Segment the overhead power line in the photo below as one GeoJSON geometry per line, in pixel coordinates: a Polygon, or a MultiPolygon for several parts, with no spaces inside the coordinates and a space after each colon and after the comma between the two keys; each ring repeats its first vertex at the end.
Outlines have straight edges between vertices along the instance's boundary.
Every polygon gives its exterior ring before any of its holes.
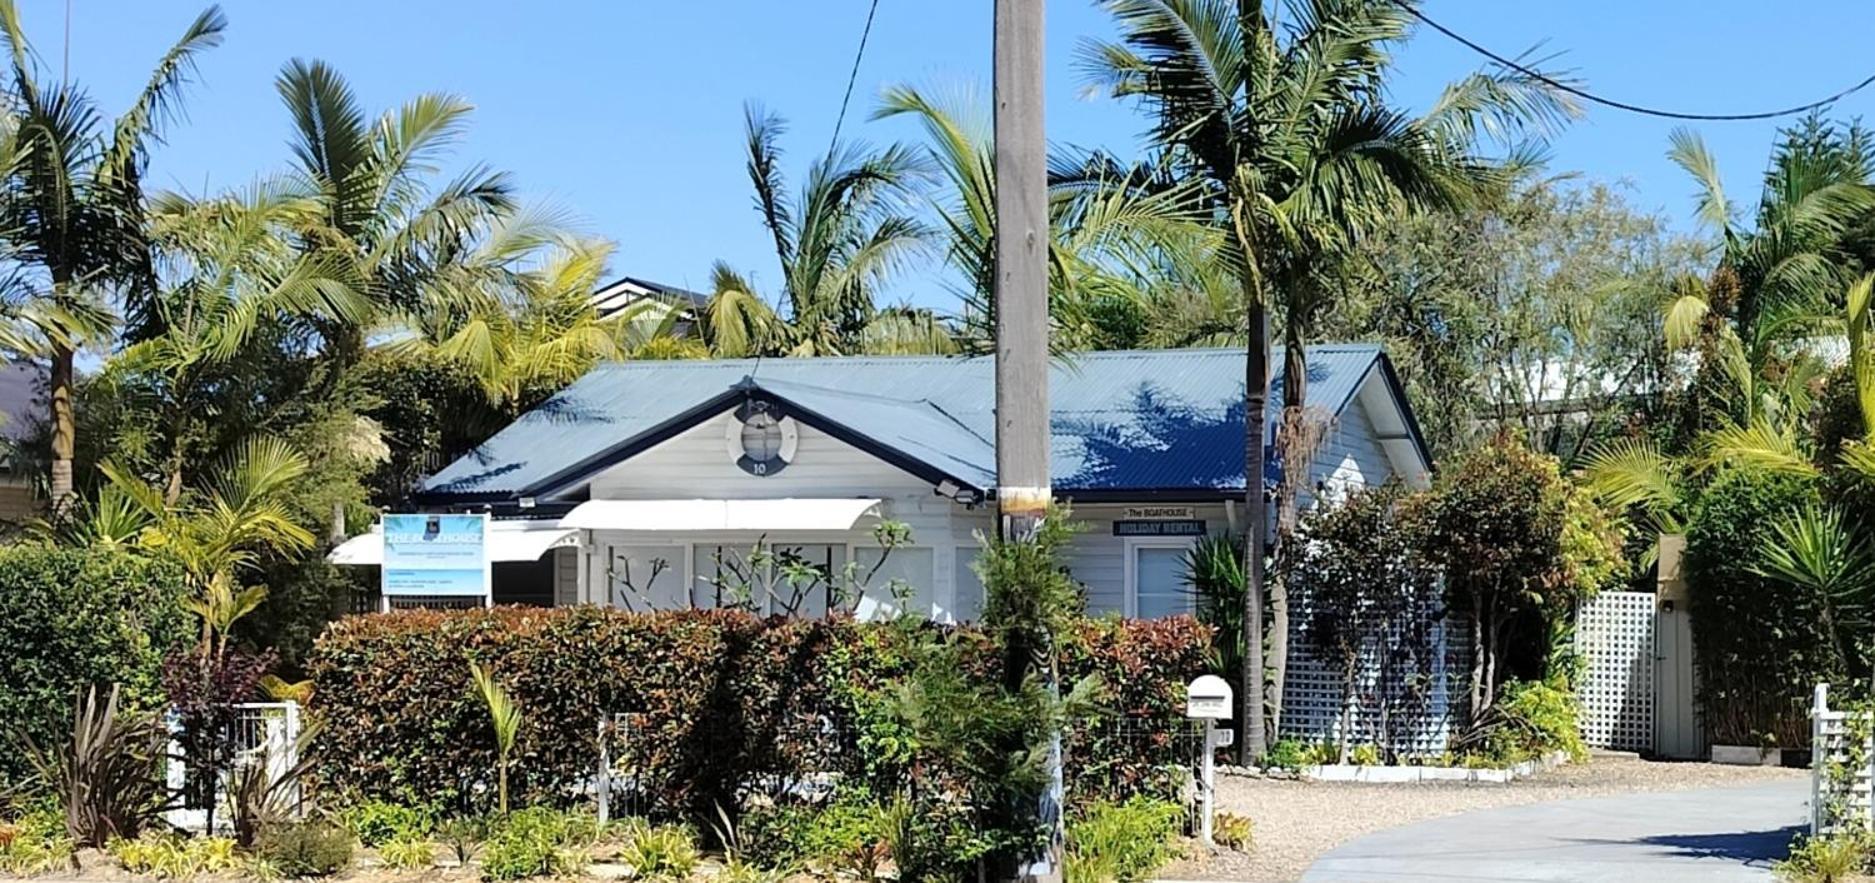
{"type": "Polygon", "coordinates": [[[1875,83],[1875,73],[1852,86],[1822,99],[1793,107],[1778,110],[1748,113],[1718,114],[1694,113],[1666,110],[1605,98],[1551,77],[1480,45],[1434,20],[1416,8],[1407,0],[1390,0],[1420,21],[1455,41],[1505,67],[1519,72],[1559,90],[1596,104],[1636,114],[1679,120],[1702,121],[1737,121],[1762,120],[1795,115],[1826,107],[1875,83]]]}
{"type": "Polygon", "coordinates": [[[845,90],[829,147],[830,158],[837,144],[869,38],[880,0],[872,0],[869,9],[845,90]]]}

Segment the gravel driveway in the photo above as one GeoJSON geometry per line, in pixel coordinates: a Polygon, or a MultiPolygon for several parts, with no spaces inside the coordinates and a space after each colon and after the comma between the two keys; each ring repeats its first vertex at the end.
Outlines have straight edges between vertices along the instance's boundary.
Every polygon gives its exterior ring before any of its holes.
{"type": "Polygon", "coordinates": [[[1722,766],[1700,763],[1642,761],[1630,755],[1598,755],[1586,764],[1567,766],[1507,785],[1373,785],[1346,783],[1318,783],[1242,777],[1219,777],[1219,809],[1249,816],[1254,822],[1255,847],[1249,855],[1225,854],[1210,862],[1177,864],[1162,871],[1163,880],[1278,881],[1298,879],[1309,865],[1326,852],[1361,835],[1416,822],[1479,809],[1618,794],[1764,784],[1805,778],[1806,770],[1722,766]]]}

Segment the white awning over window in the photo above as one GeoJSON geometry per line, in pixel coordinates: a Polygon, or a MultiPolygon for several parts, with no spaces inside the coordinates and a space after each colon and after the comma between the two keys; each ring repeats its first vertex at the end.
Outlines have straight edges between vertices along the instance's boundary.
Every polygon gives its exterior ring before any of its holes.
{"type": "MultiPolygon", "coordinates": [[[[577,545],[577,531],[559,526],[553,521],[535,520],[531,521],[490,521],[487,539],[489,561],[498,562],[536,561],[552,548],[577,545]]],[[[383,559],[383,540],[380,524],[366,533],[351,538],[335,547],[327,557],[328,562],[341,565],[381,566],[383,559]]]]}
{"type": "Polygon", "coordinates": [[[844,531],[853,529],[866,515],[878,515],[879,498],[833,499],[786,498],[749,500],[593,500],[578,505],[559,522],[561,528],[664,532],[757,531],[844,531]]]}

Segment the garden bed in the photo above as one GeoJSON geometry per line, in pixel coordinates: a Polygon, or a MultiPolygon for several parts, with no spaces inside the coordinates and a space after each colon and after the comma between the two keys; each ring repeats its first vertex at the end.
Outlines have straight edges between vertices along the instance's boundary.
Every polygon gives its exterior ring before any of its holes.
{"type": "Polygon", "coordinates": [[[1317,765],[1301,768],[1299,777],[1308,781],[1390,784],[1445,783],[1470,783],[1505,784],[1557,767],[1569,761],[1567,752],[1557,751],[1542,757],[1499,768],[1478,767],[1357,765],[1349,764],[1317,765]]]}

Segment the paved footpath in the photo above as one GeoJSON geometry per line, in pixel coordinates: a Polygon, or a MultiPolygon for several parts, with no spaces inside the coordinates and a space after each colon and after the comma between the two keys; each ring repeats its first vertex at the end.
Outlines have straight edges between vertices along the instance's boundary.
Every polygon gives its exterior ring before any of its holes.
{"type": "Polygon", "coordinates": [[[1342,845],[1317,860],[1303,877],[1304,883],[1458,881],[1699,881],[1703,883],[1770,880],[1770,864],[1785,854],[1790,839],[1807,825],[1808,779],[1797,779],[1771,785],[1639,794],[1549,802],[1470,812],[1374,833],[1342,845]]]}

